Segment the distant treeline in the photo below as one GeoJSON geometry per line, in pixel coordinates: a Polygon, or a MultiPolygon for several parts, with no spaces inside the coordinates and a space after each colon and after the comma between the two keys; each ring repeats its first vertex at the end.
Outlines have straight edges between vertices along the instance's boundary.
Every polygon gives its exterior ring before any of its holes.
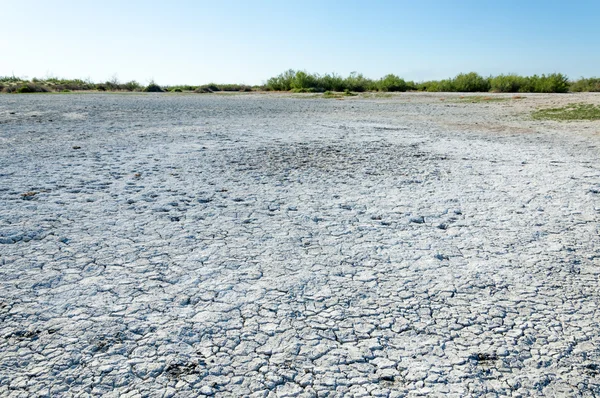
{"type": "Polygon", "coordinates": [[[393,74],[389,74],[378,80],[370,79],[359,73],[354,72],[345,77],[335,74],[311,74],[304,71],[289,70],[269,79],[264,85],[252,86],[240,84],[215,84],[197,85],[161,86],[151,81],[146,87],[135,81],[121,83],[116,78],[102,83],[95,83],[88,80],[51,78],[41,79],[36,78],[29,80],[16,77],[0,77],[0,92],[7,93],[69,92],[76,91],[179,92],[209,93],[216,92],[282,91],[303,92],[365,92],[370,91],[393,92],[418,91],[435,92],[486,92],[509,93],[555,93],[578,92],[600,92],[600,78],[582,78],[571,82],[564,74],[556,73],[545,75],[521,76],[513,74],[484,77],[474,72],[457,74],[454,78],[419,82],[407,81],[393,74]]]}
{"type": "Polygon", "coordinates": [[[571,82],[566,75],[556,73],[545,75],[521,76],[513,74],[484,77],[474,72],[457,74],[454,78],[419,82],[407,81],[395,75],[390,74],[378,80],[370,79],[358,73],[352,73],[348,76],[344,77],[334,74],[310,74],[303,71],[289,70],[268,80],[264,89],[277,91],[313,92],[336,91],[348,91],[359,92],[372,91],[393,92],[416,91],[439,92],[485,92],[508,93],[553,93],[580,92],[600,92],[600,78],[583,78],[571,82]]]}

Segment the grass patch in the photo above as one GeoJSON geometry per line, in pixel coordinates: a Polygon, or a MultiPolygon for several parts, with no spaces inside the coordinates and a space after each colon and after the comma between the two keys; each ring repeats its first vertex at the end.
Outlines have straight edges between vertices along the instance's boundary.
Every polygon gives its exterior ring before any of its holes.
{"type": "Polygon", "coordinates": [[[351,90],[346,89],[344,92],[340,92],[326,91],[323,94],[323,98],[338,99],[340,99],[346,97],[351,97],[356,96],[359,94],[349,91],[351,90]]]}
{"type": "Polygon", "coordinates": [[[570,104],[564,107],[556,108],[540,109],[532,113],[532,117],[537,120],[546,120],[567,121],[588,120],[586,121],[596,120],[600,120],[600,106],[591,104],[578,103],[580,104],[570,104]]]}
{"type": "Polygon", "coordinates": [[[484,96],[461,96],[454,101],[459,102],[479,103],[498,102],[503,102],[521,99],[526,98],[522,96],[506,97],[484,96]]]}
{"type": "Polygon", "coordinates": [[[376,92],[374,93],[366,93],[362,94],[362,97],[365,98],[392,98],[395,96],[391,93],[385,92],[376,92]]]}

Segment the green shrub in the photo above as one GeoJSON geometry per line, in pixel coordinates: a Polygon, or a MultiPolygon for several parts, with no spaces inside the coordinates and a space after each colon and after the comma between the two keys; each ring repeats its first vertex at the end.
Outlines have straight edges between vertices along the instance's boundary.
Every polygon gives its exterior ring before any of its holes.
{"type": "Polygon", "coordinates": [[[453,91],[464,92],[487,92],[490,90],[490,86],[489,79],[485,78],[474,72],[472,72],[465,74],[459,74],[453,79],[452,84],[453,91]]]}
{"type": "Polygon", "coordinates": [[[434,81],[430,81],[423,83],[423,91],[432,92],[452,92],[457,91],[453,84],[453,81],[450,79],[443,79],[445,80],[434,81]]]}
{"type": "Polygon", "coordinates": [[[269,79],[266,84],[269,89],[276,91],[288,91],[292,89],[292,81],[297,73],[294,70],[290,69],[275,77],[269,79]]]}
{"type": "Polygon", "coordinates": [[[222,84],[217,86],[217,90],[212,90],[215,91],[219,91],[238,92],[247,92],[251,91],[251,87],[246,85],[238,84],[222,84]]]}
{"type": "Polygon", "coordinates": [[[582,78],[570,84],[570,91],[575,92],[600,92],[600,78],[591,77],[593,78],[582,78]]]}
{"type": "Polygon", "coordinates": [[[500,75],[490,78],[490,91],[498,93],[515,93],[519,92],[528,86],[528,78],[520,76],[513,74],[507,75],[500,75]]]}
{"type": "Polygon", "coordinates": [[[130,81],[121,85],[121,89],[128,91],[142,91],[142,87],[137,81],[133,80],[131,81],[130,81]]]}
{"type": "Polygon", "coordinates": [[[305,90],[312,89],[316,92],[318,88],[318,76],[309,74],[304,71],[297,71],[291,81],[291,90],[305,90]]]}
{"type": "Polygon", "coordinates": [[[388,74],[377,82],[377,87],[379,91],[390,92],[403,92],[407,91],[408,87],[407,82],[397,76],[392,74],[388,74]]]}
{"type": "Polygon", "coordinates": [[[146,92],[163,92],[162,88],[153,81],[151,81],[148,86],[143,90],[146,92]]]}
{"type": "Polygon", "coordinates": [[[361,74],[356,72],[351,72],[349,76],[344,80],[344,85],[345,85],[344,89],[348,89],[352,91],[359,92],[363,92],[377,89],[376,83],[372,80],[365,77],[361,74]]]}
{"type": "Polygon", "coordinates": [[[310,87],[308,88],[293,88],[291,91],[294,93],[314,93],[318,92],[318,90],[314,88],[310,87]]]}
{"type": "Polygon", "coordinates": [[[14,92],[19,93],[32,93],[49,92],[50,90],[46,87],[45,86],[34,83],[26,83],[21,86],[17,88],[14,92]]]}
{"type": "Polygon", "coordinates": [[[0,82],[3,83],[16,83],[23,82],[24,80],[20,78],[13,76],[0,76],[0,82]]]}
{"type": "Polygon", "coordinates": [[[421,82],[416,84],[416,90],[419,91],[424,92],[428,91],[428,87],[436,83],[433,81],[424,81],[426,82],[421,82]]]}
{"type": "Polygon", "coordinates": [[[17,89],[16,93],[33,93],[35,92],[30,86],[26,84],[17,89]]]}
{"type": "Polygon", "coordinates": [[[326,74],[322,76],[318,79],[319,83],[318,85],[324,90],[331,91],[343,91],[345,88],[344,80],[341,76],[334,74],[326,74]]]}
{"type": "Polygon", "coordinates": [[[565,93],[569,91],[569,83],[568,79],[565,75],[558,73],[547,75],[540,75],[542,76],[534,75],[527,78],[528,84],[519,91],[521,92],[546,93],[565,93]]]}

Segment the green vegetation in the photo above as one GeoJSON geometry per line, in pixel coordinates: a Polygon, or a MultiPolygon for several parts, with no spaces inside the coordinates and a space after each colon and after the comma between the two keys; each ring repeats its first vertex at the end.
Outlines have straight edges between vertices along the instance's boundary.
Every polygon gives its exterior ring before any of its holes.
{"type": "Polygon", "coordinates": [[[501,93],[515,93],[519,92],[523,89],[528,86],[528,78],[512,74],[508,75],[501,75],[490,78],[490,88],[492,92],[501,93]]]}
{"type": "Polygon", "coordinates": [[[573,82],[570,86],[570,91],[575,92],[600,92],[600,78],[582,78],[577,81],[573,82]]]}
{"type": "Polygon", "coordinates": [[[346,90],[353,92],[380,91],[390,92],[393,91],[406,91],[416,88],[413,82],[406,82],[402,79],[392,74],[388,75],[377,81],[367,78],[363,75],[353,71],[349,76],[344,78],[334,73],[322,75],[316,74],[310,74],[304,71],[288,70],[279,75],[268,80],[264,88],[269,91],[317,92],[342,92],[346,90]]]}
{"type": "Polygon", "coordinates": [[[532,113],[532,117],[535,119],[544,119],[562,121],[587,120],[600,120],[600,106],[597,105],[580,103],[581,104],[570,104],[561,108],[540,109],[532,113]]]}
{"type": "Polygon", "coordinates": [[[346,89],[344,92],[339,92],[327,91],[323,93],[323,98],[330,98],[337,99],[347,97],[357,96],[358,94],[346,89]]]}
{"type": "Polygon", "coordinates": [[[511,74],[485,77],[473,72],[459,74],[452,78],[414,83],[391,73],[378,80],[370,79],[359,73],[353,72],[346,77],[341,76],[334,73],[321,75],[290,69],[268,80],[264,85],[252,86],[241,84],[220,84],[160,86],[153,82],[145,87],[134,81],[120,83],[116,77],[103,83],[94,83],[89,80],[48,78],[42,79],[35,78],[30,80],[12,76],[0,77],[0,92],[9,93],[88,91],[117,91],[138,92],[145,91],[160,92],[164,91],[177,93],[182,92],[208,93],[223,92],[278,91],[289,91],[297,93],[321,93],[328,92],[338,93],[346,90],[357,93],[368,92],[379,92],[383,93],[413,91],[440,92],[483,92],[506,93],[555,93],[576,92],[600,92],[600,78],[583,78],[571,82],[565,75],[558,73],[544,75],[522,76],[511,74]]]}
{"type": "Polygon", "coordinates": [[[558,73],[540,76],[536,75],[525,77],[512,74],[485,78],[473,72],[466,74],[459,74],[455,78],[437,81],[431,81],[418,84],[416,88],[420,91],[437,92],[485,92],[508,93],[564,93],[569,91],[570,82],[566,76],[558,73]]]}
{"type": "Polygon", "coordinates": [[[404,92],[410,89],[414,89],[415,87],[413,83],[408,83],[403,79],[402,79],[397,76],[392,74],[388,74],[377,82],[377,90],[385,92],[404,92]]]}
{"type": "Polygon", "coordinates": [[[588,91],[590,87],[598,87],[599,79],[587,79],[585,84],[580,81],[571,83],[565,75],[556,73],[547,75],[523,77],[516,75],[501,75],[494,77],[484,77],[474,72],[457,74],[454,78],[416,83],[405,80],[395,75],[390,74],[378,80],[372,80],[359,73],[353,72],[345,78],[335,74],[310,74],[304,71],[289,70],[268,80],[264,88],[274,91],[313,92],[323,92],[327,91],[340,92],[347,89],[356,92],[376,91],[385,92],[421,91],[436,92],[488,92],[513,93],[525,92],[540,93],[561,93],[568,92],[571,85],[581,91],[588,91]]]}
{"type": "Polygon", "coordinates": [[[153,81],[151,81],[147,87],[142,91],[146,92],[163,92],[162,88],[153,81]]]}
{"type": "Polygon", "coordinates": [[[34,83],[25,83],[19,86],[15,86],[16,91],[14,92],[19,93],[31,93],[48,92],[49,90],[45,87],[41,85],[34,83]]]}
{"type": "Polygon", "coordinates": [[[235,84],[220,84],[210,83],[210,84],[198,86],[190,86],[180,87],[185,91],[192,91],[198,93],[228,92],[249,92],[253,90],[253,87],[247,85],[235,84]],[[191,88],[191,90],[187,89],[191,88]]]}
{"type": "Polygon", "coordinates": [[[74,79],[62,79],[51,77],[43,79],[35,78],[29,80],[12,76],[10,77],[0,77],[0,92],[9,93],[55,92],[90,91],[142,91],[143,87],[135,81],[121,83],[115,78],[109,81],[102,83],[94,83],[88,80],[74,79]]]}
{"type": "Polygon", "coordinates": [[[459,74],[454,78],[452,83],[455,91],[460,92],[488,92],[490,89],[490,85],[489,78],[485,78],[474,72],[472,72],[465,74],[459,74]]]}

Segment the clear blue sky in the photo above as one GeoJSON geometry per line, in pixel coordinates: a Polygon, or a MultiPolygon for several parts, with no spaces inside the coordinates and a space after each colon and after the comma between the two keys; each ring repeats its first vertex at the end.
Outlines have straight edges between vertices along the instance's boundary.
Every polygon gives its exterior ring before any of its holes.
{"type": "Polygon", "coordinates": [[[159,84],[226,82],[258,84],[290,67],[319,73],[334,72],[345,75],[356,70],[375,79],[391,72],[412,80],[447,78],[461,72],[476,71],[484,75],[514,72],[524,74],[562,72],[572,78],[600,75],[600,1],[509,0],[495,1],[452,0],[372,1],[282,0],[278,1],[176,0],[165,1],[111,0],[2,0],[0,30],[0,75],[73,77],[104,81],[115,75],[122,81],[135,79],[145,84],[152,78],[159,84]]]}

